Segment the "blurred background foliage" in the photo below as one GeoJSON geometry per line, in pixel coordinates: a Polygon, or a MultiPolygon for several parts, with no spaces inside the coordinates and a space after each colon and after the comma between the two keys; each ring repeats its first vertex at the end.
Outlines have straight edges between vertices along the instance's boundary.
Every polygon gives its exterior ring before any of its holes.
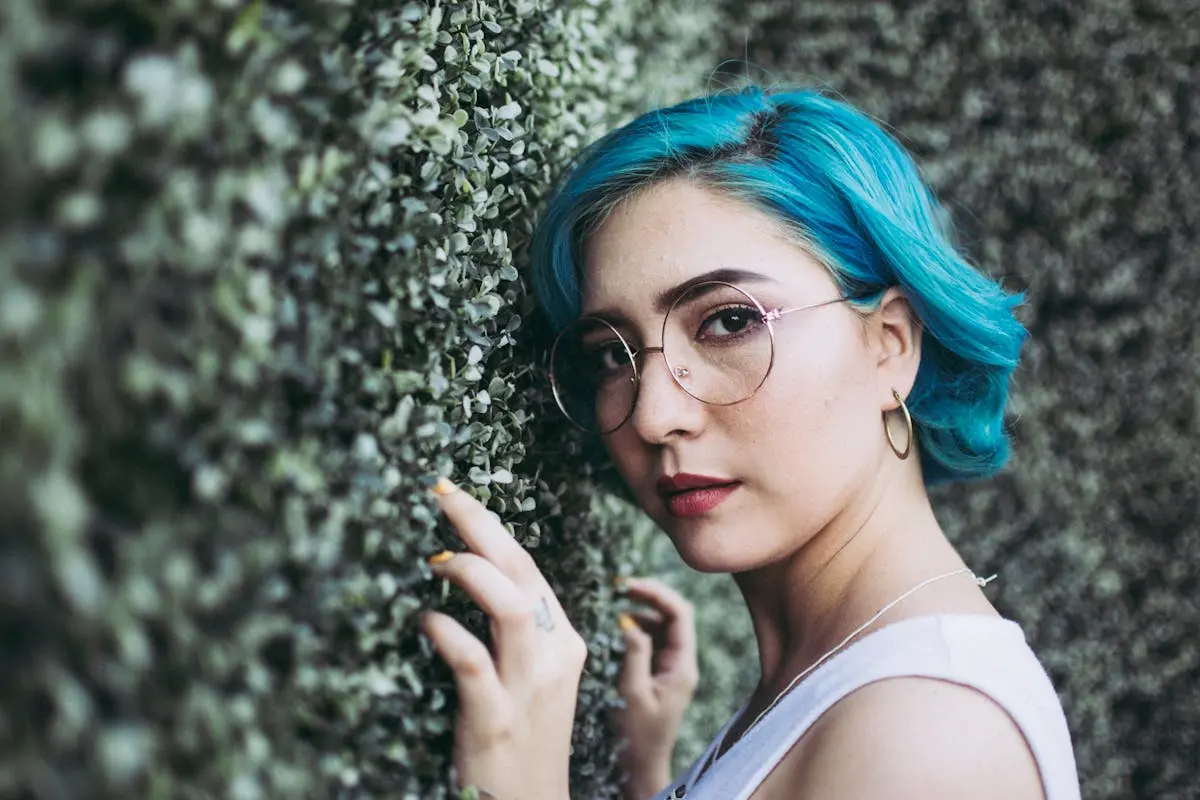
{"type": "Polygon", "coordinates": [[[941,519],[974,567],[1002,576],[988,591],[1002,611],[1021,622],[1065,698],[1087,798],[1190,797],[1200,779],[1199,524],[1197,272],[1200,18],[1189,0],[815,2],[640,0],[405,2],[370,0],[8,0],[0,6],[0,588],[0,795],[20,797],[446,797],[453,685],[412,624],[420,607],[446,607],[482,632],[479,612],[428,577],[423,557],[453,544],[417,483],[421,474],[452,474],[499,513],[542,566],[592,647],[576,724],[573,797],[614,798],[614,742],[604,722],[620,657],[612,575],[657,571],[696,601],[703,649],[703,682],[676,754],[681,766],[692,758],[756,679],[755,648],[730,579],[689,573],[636,511],[594,489],[572,437],[549,411],[539,366],[540,323],[524,285],[522,251],[545,190],[579,146],[638,111],[750,79],[827,85],[890,125],[914,152],[961,227],[963,246],[987,271],[1029,291],[1030,347],[1013,396],[1014,463],[1000,479],[937,492],[941,519]]]}

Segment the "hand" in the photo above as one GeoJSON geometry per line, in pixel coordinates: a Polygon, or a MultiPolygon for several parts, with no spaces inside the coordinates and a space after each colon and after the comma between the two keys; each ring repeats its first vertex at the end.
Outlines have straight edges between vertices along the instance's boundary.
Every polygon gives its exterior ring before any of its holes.
{"type": "Polygon", "coordinates": [[[695,693],[699,675],[693,606],[677,592],[661,581],[643,578],[626,580],[624,584],[630,597],[651,605],[650,609],[631,612],[622,621],[627,649],[618,688],[626,707],[613,713],[615,725],[629,742],[619,757],[621,765],[629,775],[630,796],[648,797],[669,782],[671,757],[685,711],[695,693]]]}
{"type": "Polygon", "coordinates": [[[503,800],[563,800],[569,795],[569,753],[579,683],[587,655],[587,644],[572,627],[553,592],[528,553],[506,531],[497,517],[465,492],[443,479],[433,488],[441,508],[471,552],[435,556],[431,561],[434,573],[453,582],[473,598],[489,618],[494,652],[450,616],[434,611],[423,613],[420,626],[454,673],[459,699],[454,738],[454,762],[462,787],[475,786],[503,800]]]}

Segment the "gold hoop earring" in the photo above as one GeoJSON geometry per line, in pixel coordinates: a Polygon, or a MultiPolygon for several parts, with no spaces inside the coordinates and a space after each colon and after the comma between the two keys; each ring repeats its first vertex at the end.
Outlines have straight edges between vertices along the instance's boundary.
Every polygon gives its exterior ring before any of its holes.
{"type": "Polygon", "coordinates": [[[907,431],[907,440],[903,452],[897,447],[887,422],[887,411],[883,415],[883,423],[887,440],[894,454],[901,460],[907,459],[911,451],[914,435],[912,418],[904,401],[894,388],[893,395],[904,415],[907,431]]]}

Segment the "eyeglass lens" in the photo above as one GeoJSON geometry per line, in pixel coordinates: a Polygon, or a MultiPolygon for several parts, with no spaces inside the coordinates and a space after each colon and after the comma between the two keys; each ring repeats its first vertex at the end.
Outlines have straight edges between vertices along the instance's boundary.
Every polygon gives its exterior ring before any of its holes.
{"type": "MultiPolygon", "coordinates": [[[[664,319],[662,350],[674,382],[695,398],[709,404],[728,405],[750,398],[765,381],[773,360],[773,339],[761,305],[743,290],[726,283],[713,282],[696,285],[676,301],[664,319]]],[[[573,423],[589,432],[608,433],[621,426],[631,414],[638,395],[639,371],[648,367],[635,336],[597,318],[583,317],[561,332],[551,354],[551,380],[558,405],[573,423]]]]}

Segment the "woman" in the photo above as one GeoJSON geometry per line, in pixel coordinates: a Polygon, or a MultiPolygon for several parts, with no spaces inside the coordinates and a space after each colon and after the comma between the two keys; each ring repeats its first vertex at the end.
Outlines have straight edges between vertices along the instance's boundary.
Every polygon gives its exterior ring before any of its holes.
{"type": "MultiPolygon", "coordinates": [[[[657,606],[667,629],[665,652],[651,664],[649,636],[626,619],[629,649],[621,682],[629,797],[770,798],[1079,798],[1069,733],[1055,691],[1015,623],[1002,619],[944,535],[929,505],[928,485],[991,475],[1008,457],[1002,418],[1008,384],[1025,332],[1012,313],[1019,300],[969,266],[950,242],[945,217],[902,148],[867,117],[838,101],[807,91],[751,90],[703,98],[645,115],[586,149],[548,206],[533,245],[534,284],[543,308],[560,331],[551,356],[554,395],[571,421],[598,435],[621,480],[695,570],[732,573],[748,605],[758,642],[761,676],[757,689],[695,764],[669,786],[667,763],[696,675],[693,627],[685,601],[652,580],[631,582],[630,593],[657,606]]],[[[471,552],[435,556],[435,571],[470,592],[492,619],[495,654],[446,615],[428,613],[423,628],[456,674],[461,696],[454,757],[462,779],[503,800],[566,798],[571,721],[586,649],[531,560],[483,507],[444,480],[434,490],[471,552]]]]}

